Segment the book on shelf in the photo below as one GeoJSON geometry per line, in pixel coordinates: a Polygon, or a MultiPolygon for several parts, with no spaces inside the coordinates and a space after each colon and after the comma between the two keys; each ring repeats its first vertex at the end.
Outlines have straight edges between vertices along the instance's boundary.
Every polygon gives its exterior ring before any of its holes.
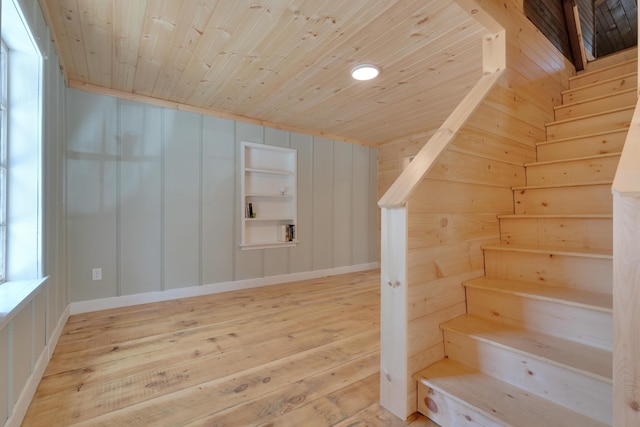
{"type": "Polygon", "coordinates": [[[280,225],[278,240],[284,242],[290,242],[295,241],[295,225],[291,224],[280,225]]]}
{"type": "Polygon", "coordinates": [[[255,214],[253,210],[253,206],[251,202],[246,202],[245,205],[245,218],[255,218],[255,214]]]}

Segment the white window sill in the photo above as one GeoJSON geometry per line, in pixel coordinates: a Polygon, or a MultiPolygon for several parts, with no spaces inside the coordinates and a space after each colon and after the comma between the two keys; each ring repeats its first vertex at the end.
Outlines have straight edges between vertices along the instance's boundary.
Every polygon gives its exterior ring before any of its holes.
{"type": "Polygon", "coordinates": [[[4,328],[18,312],[31,302],[38,293],[47,279],[47,277],[37,279],[20,281],[6,282],[0,285],[0,329],[4,328]]]}

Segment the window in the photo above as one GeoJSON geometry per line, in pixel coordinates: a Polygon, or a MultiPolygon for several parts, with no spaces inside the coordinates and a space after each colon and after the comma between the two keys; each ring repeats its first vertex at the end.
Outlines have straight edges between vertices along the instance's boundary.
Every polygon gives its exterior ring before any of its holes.
{"type": "Polygon", "coordinates": [[[21,9],[21,0],[1,0],[0,26],[2,50],[1,79],[2,121],[0,155],[0,282],[30,281],[42,277],[42,138],[43,56],[37,41],[30,29],[29,21],[21,9]]]}
{"type": "Polygon", "coordinates": [[[5,44],[1,41],[0,62],[0,157],[0,284],[6,281],[5,267],[6,265],[6,238],[7,234],[6,211],[7,189],[7,117],[8,113],[7,96],[7,91],[8,53],[5,44]]]}

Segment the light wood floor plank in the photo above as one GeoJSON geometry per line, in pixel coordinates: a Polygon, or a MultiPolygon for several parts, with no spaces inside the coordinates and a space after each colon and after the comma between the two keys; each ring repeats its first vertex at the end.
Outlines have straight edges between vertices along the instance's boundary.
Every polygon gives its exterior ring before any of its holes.
{"type": "Polygon", "coordinates": [[[87,313],[70,318],[25,418],[23,426],[144,426],[254,425],[293,426],[435,426],[418,414],[405,422],[379,407],[379,270],[364,272],[185,299],[87,313]]]}

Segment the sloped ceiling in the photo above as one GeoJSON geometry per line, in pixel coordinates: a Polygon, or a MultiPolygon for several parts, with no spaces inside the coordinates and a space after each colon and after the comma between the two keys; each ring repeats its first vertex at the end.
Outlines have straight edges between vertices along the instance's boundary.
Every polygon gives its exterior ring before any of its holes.
{"type": "Polygon", "coordinates": [[[304,130],[374,145],[436,127],[442,122],[481,75],[481,37],[484,29],[451,0],[268,0],[40,0],[61,60],[63,71],[70,86],[122,96],[128,94],[158,99],[178,104],[203,108],[222,115],[259,120],[268,125],[304,130]],[[352,66],[365,62],[376,63],[383,71],[375,81],[363,82],[354,81],[349,73],[352,66]]]}

